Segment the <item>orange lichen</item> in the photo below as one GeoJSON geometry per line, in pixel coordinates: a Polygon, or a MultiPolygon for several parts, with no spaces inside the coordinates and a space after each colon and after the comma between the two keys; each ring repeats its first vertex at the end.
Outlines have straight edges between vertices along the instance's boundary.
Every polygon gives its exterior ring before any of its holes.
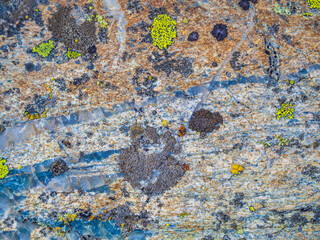
{"type": "Polygon", "coordinates": [[[184,126],[180,126],[178,135],[181,137],[183,137],[186,133],[186,128],[184,126]]]}

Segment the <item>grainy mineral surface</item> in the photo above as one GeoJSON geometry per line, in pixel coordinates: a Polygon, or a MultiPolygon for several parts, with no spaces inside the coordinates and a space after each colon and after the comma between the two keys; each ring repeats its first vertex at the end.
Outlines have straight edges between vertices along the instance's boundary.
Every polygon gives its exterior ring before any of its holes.
{"type": "Polygon", "coordinates": [[[110,239],[191,239],[211,240],[288,239],[320,239],[320,94],[320,0],[250,0],[96,0],[0,0],[0,239],[76,239],[87,240],[110,239]]]}

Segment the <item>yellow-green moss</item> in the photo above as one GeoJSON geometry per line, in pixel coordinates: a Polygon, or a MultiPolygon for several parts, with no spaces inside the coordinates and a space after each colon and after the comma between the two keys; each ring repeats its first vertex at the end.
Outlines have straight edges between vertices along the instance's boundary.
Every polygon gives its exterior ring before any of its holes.
{"type": "Polygon", "coordinates": [[[53,43],[54,42],[50,40],[46,43],[42,42],[44,43],[39,44],[39,46],[37,46],[33,47],[32,53],[33,52],[37,52],[40,56],[45,57],[47,57],[54,48],[55,47],[53,43]]]}
{"type": "Polygon", "coordinates": [[[171,17],[167,16],[165,13],[154,18],[151,34],[153,40],[153,44],[161,49],[165,48],[165,49],[173,43],[174,43],[174,38],[176,38],[176,28],[175,30],[176,21],[172,20],[171,17]]]}
{"type": "Polygon", "coordinates": [[[9,173],[8,166],[4,165],[5,162],[6,164],[6,159],[0,158],[0,179],[2,179],[9,173]]]}

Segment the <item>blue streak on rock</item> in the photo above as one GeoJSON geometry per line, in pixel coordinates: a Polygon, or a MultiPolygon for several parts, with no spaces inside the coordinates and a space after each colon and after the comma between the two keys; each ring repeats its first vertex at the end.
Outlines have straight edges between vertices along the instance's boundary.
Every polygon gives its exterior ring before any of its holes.
{"type": "Polygon", "coordinates": [[[92,153],[83,155],[80,159],[79,161],[81,162],[85,162],[100,161],[103,159],[107,158],[116,153],[120,153],[121,149],[117,150],[112,150],[97,152],[92,153]]]}

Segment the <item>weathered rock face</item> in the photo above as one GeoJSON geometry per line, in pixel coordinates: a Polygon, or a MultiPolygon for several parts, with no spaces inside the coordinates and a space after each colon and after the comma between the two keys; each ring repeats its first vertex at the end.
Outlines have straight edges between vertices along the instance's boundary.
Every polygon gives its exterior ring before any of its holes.
{"type": "Polygon", "coordinates": [[[320,97],[319,12],[315,1],[312,10],[309,5],[310,1],[276,1],[238,0],[217,1],[191,0],[168,1],[162,0],[79,0],[75,1],[47,0],[0,0],[0,239],[118,239],[267,239],[319,239],[320,213],[319,199],[320,169],[319,155],[320,97]],[[155,24],[154,19],[160,15],[167,15],[170,23],[155,24]],[[154,35],[160,40],[154,46],[154,35]],[[161,50],[160,45],[168,47],[161,50]]]}

